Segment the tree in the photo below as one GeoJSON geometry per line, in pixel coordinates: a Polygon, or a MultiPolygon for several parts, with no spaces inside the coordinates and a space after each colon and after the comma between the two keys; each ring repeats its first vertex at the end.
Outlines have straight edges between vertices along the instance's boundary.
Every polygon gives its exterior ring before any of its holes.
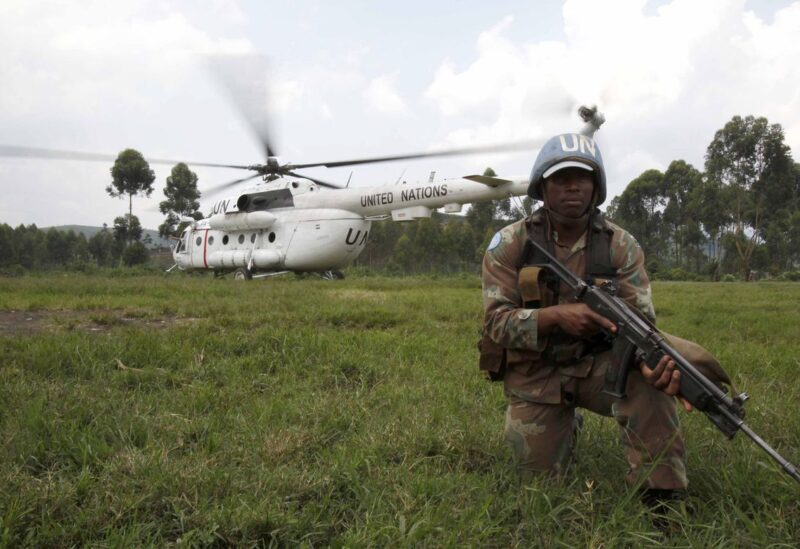
{"type": "Polygon", "coordinates": [[[114,237],[104,224],[104,228],[91,237],[88,241],[88,250],[98,266],[112,266],[114,257],[114,237]]]}
{"type": "Polygon", "coordinates": [[[733,242],[739,258],[739,270],[743,279],[748,279],[753,254],[758,244],[766,240],[769,225],[791,215],[790,207],[794,193],[795,181],[789,147],[785,144],[782,127],[778,124],[770,125],[766,118],[750,116],[734,116],[721,130],[717,131],[706,153],[706,172],[708,177],[722,187],[734,234],[733,242]]]}
{"type": "Polygon", "coordinates": [[[137,216],[126,215],[117,217],[114,220],[113,234],[115,240],[121,243],[125,243],[137,241],[141,238],[143,230],[137,216]]]}
{"type": "MultiPolygon", "coordinates": [[[[676,265],[680,267],[684,266],[686,253],[687,237],[690,222],[694,215],[693,207],[698,205],[691,200],[695,190],[702,182],[702,174],[691,165],[682,160],[676,160],[670,164],[663,177],[663,187],[666,203],[663,213],[663,221],[669,233],[665,235],[671,242],[676,265]]],[[[692,244],[698,245],[696,230],[692,239],[692,244]]]]}
{"type": "Polygon", "coordinates": [[[661,229],[662,219],[661,207],[666,203],[663,192],[664,182],[664,174],[657,170],[652,169],[646,171],[629,183],[623,193],[612,200],[607,210],[608,217],[626,228],[637,240],[643,248],[648,256],[655,257],[663,251],[664,243],[662,239],[663,233],[661,229]]]}
{"type": "Polygon", "coordinates": [[[45,237],[47,257],[45,263],[49,265],[62,265],[66,264],[70,257],[70,250],[67,244],[65,233],[51,227],[47,232],[45,237]]]}
{"type": "Polygon", "coordinates": [[[14,231],[9,225],[4,223],[0,225],[0,267],[10,266],[18,263],[18,257],[14,231]]]}
{"type": "Polygon", "coordinates": [[[122,259],[124,264],[129,267],[147,263],[149,256],[148,252],[143,243],[136,241],[125,249],[122,255],[122,259]]]}
{"type": "Polygon", "coordinates": [[[16,244],[18,261],[24,268],[29,269],[40,266],[47,255],[45,237],[45,232],[38,229],[34,223],[28,226],[21,225],[16,228],[14,232],[14,240],[16,244]]]}
{"type": "Polygon", "coordinates": [[[160,236],[178,235],[184,227],[179,225],[175,231],[171,230],[173,226],[178,225],[178,220],[172,212],[183,215],[201,219],[202,215],[199,211],[199,204],[198,200],[201,194],[197,187],[198,176],[192,172],[185,163],[179,163],[172,168],[171,175],[167,178],[164,193],[167,199],[159,204],[160,213],[167,214],[167,219],[159,227],[160,236]]]}
{"type": "Polygon", "coordinates": [[[149,197],[153,190],[152,184],[155,179],[155,175],[141,153],[133,149],[126,149],[119,154],[111,170],[112,183],[106,187],[106,191],[113,197],[121,197],[127,194],[129,198],[129,218],[133,218],[132,209],[132,196],[142,193],[149,197]]]}
{"type": "Polygon", "coordinates": [[[411,240],[407,235],[403,234],[397,241],[394,251],[394,255],[391,261],[400,267],[404,273],[410,273],[416,264],[416,257],[414,248],[411,240]]]}
{"type": "MultiPolygon", "coordinates": [[[[486,201],[472,204],[466,216],[468,222],[476,235],[483,235],[492,225],[495,218],[495,214],[496,206],[494,201],[486,201]]],[[[494,177],[497,175],[491,167],[487,167],[483,174],[485,176],[494,177]]]]}

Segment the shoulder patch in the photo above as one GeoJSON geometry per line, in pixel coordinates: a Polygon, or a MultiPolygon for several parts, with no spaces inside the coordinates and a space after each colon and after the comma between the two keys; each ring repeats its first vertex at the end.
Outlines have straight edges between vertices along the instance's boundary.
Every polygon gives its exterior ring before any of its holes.
{"type": "Polygon", "coordinates": [[[502,236],[500,231],[498,231],[493,237],[490,242],[488,246],[487,251],[490,251],[494,249],[500,244],[502,240],[502,236]]]}

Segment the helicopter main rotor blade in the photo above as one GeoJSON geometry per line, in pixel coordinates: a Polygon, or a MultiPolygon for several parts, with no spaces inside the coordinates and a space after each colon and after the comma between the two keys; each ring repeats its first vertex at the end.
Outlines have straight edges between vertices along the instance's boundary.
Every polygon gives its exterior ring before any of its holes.
{"type": "Polygon", "coordinates": [[[116,156],[107,154],[48,149],[21,146],[5,145],[0,145],[0,156],[7,157],[40,158],[92,161],[114,161],[116,156]]]}
{"type": "Polygon", "coordinates": [[[207,197],[218,193],[236,185],[256,178],[261,176],[260,172],[252,175],[224,183],[216,185],[206,188],[203,192],[203,196],[207,197]]]}
{"type": "Polygon", "coordinates": [[[232,100],[242,118],[260,141],[267,159],[278,155],[271,134],[271,129],[268,95],[269,90],[267,57],[260,55],[214,55],[206,57],[206,64],[214,79],[225,89],[232,100]]]}
{"type": "Polygon", "coordinates": [[[284,171],[283,173],[290,176],[307,179],[321,186],[333,189],[341,189],[346,188],[339,185],[327,182],[305,175],[298,174],[294,172],[290,171],[284,171]]]}
{"type": "MultiPolygon", "coordinates": [[[[57,159],[87,161],[95,161],[112,162],[116,160],[119,155],[115,155],[100,153],[93,153],[54,149],[50,149],[9,145],[0,145],[0,157],[12,157],[57,159]]],[[[173,164],[184,163],[191,166],[204,167],[211,167],[241,169],[256,169],[252,166],[224,164],[166,159],[147,159],[148,163],[161,164],[173,164]]]]}
{"type": "Polygon", "coordinates": [[[298,164],[286,164],[281,167],[286,170],[292,170],[323,166],[329,168],[403,160],[464,155],[495,152],[504,152],[530,150],[540,147],[544,140],[538,139],[517,142],[505,143],[474,147],[467,147],[436,151],[415,153],[341,161],[298,164]]]}

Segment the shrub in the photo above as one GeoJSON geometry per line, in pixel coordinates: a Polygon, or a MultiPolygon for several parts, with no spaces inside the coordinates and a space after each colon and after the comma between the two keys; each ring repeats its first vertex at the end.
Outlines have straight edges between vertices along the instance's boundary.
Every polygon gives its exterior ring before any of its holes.
{"type": "Polygon", "coordinates": [[[25,267],[19,264],[15,264],[0,268],[0,276],[11,277],[21,277],[28,273],[25,267]]]}
{"type": "Polygon", "coordinates": [[[737,278],[732,274],[726,274],[722,276],[720,280],[723,282],[736,282],[737,278]]]}
{"type": "Polygon", "coordinates": [[[777,280],[786,281],[800,281],[800,271],[786,271],[781,273],[777,276],[777,280]]]}
{"type": "Polygon", "coordinates": [[[144,244],[138,241],[135,241],[123,251],[122,259],[124,264],[129,267],[136,265],[141,265],[147,263],[149,256],[148,251],[144,244]]]}

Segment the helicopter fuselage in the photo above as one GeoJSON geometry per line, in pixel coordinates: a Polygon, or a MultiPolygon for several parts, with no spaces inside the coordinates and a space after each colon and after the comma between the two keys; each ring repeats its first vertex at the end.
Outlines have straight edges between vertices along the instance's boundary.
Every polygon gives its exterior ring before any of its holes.
{"type": "Polygon", "coordinates": [[[450,213],[459,212],[465,203],[501,199],[525,194],[528,181],[485,178],[480,182],[460,178],[416,184],[399,184],[325,191],[311,181],[302,179],[283,179],[254,186],[235,196],[214,203],[209,217],[194,223],[186,229],[172,252],[177,265],[183,270],[210,269],[223,272],[238,269],[267,272],[281,271],[322,272],[344,268],[355,260],[365,247],[372,220],[391,217],[394,221],[409,221],[429,217],[434,209],[441,208],[450,213]]]}

